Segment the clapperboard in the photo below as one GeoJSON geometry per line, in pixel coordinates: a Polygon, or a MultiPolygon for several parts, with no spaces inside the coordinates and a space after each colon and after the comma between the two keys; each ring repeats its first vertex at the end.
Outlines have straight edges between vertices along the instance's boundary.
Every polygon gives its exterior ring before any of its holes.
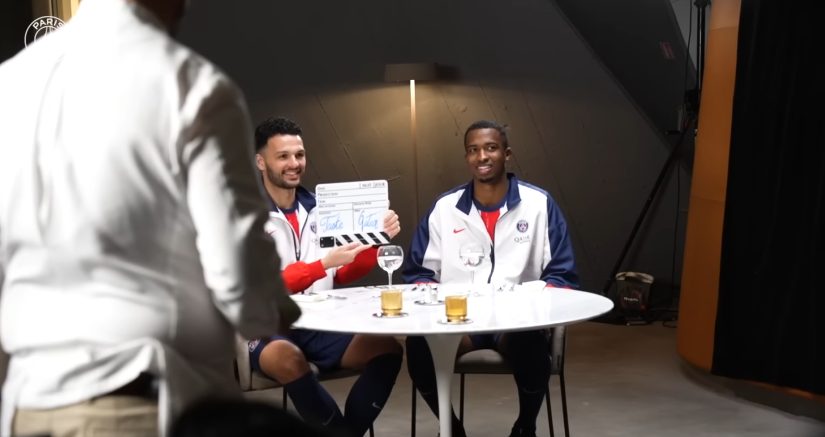
{"type": "Polygon", "coordinates": [[[316,186],[316,196],[318,212],[317,221],[317,232],[319,236],[319,243],[322,248],[344,245],[353,242],[374,245],[389,244],[389,237],[383,230],[383,222],[385,214],[389,207],[388,185],[386,180],[364,181],[322,184],[316,186]]]}

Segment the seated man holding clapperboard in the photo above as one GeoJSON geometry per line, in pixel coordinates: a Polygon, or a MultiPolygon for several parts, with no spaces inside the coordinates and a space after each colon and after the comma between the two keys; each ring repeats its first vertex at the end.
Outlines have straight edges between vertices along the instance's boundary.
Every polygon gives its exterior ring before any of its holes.
{"type": "MultiPolygon", "coordinates": [[[[297,410],[305,420],[357,436],[364,434],[381,411],[392,390],[402,361],[402,346],[392,337],[330,333],[298,329],[293,329],[284,336],[275,336],[249,342],[250,358],[253,368],[284,385],[297,410]],[[322,371],[343,368],[361,370],[361,374],[349,393],[343,415],[333,399],[320,384],[308,365],[310,360],[322,371]]],[[[367,244],[353,243],[328,249],[318,247],[316,197],[299,184],[306,165],[306,154],[303,144],[301,127],[287,118],[269,118],[255,129],[256,164],[261,173],[264,186],[271,201],[270,216],[266,229],[274,239],[281,259],[282,276],[285,286],[291,293],[328,290],[335,284],[344,284],[363,277],[377,264],[375,248],[367,244]]],[[[384,217],[383,229],[391,239],[401,231],[397,213],[389,209],[384,217]]]]}

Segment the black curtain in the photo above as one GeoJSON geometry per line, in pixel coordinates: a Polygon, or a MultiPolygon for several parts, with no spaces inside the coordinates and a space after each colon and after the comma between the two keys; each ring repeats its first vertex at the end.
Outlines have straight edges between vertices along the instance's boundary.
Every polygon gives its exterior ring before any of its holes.
{"type": "Polygon", "coordinates": [[[0,8],[0,63],[12,57],[24,48],[24,38],[27,27],[32,20],[32,6],[30,1],[23,1],[16,0],[12,1],[4,1],[0,8]]]}
{"type": "Polygon", "coordinates": [[[825,37],[816,25],[824,19],[822,2],[742,0],[740,20],[727,195],[724,225],[718,310],[712,372],[719,375],[763,382],[825,394],[825,133],[825,71],[822,67],[825,37]]]}

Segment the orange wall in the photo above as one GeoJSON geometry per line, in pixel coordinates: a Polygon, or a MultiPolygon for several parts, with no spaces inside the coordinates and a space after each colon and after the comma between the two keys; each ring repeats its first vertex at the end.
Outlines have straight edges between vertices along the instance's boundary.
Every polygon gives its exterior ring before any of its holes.
{"type": "Polygon", "coordinates": [[[677,337],[677,350],[682,357],[695,366],[710,370],[712,361],[716,315],[717,311],[721,248],[731,130],[732,110],[735,79],[740,0],[715,0],[712,5],[705,56],[706,62],[703,81],[687,227],[677,337]]]}
{"type": "Polygon", "coordinates": [[[33,0],[31,1],[33,17],[47,16],[54,16],[59,18],[65,22],[69,20],[74,14],[79,6],[80,0],[33,0]]]}

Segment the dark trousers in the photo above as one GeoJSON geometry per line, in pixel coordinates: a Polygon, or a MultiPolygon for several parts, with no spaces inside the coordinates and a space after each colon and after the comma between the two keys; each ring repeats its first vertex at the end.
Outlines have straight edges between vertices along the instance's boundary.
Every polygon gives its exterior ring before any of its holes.
{"type": "MultiPolygon", "coordinates": [[[[518,389],[519,407],[519,415],[514,424],[514,430],[535,430],[537,417],[543,401],[550,375],[550,356],[548,352],[548,339],[545,331],[525,331],[501,334],[490,334],[471,336],[474,349],[491,348],[500,352],[511,368],[518,389]]],[[[437,395],[435,375],[431,353],[426,341],[423,337],[408,337],[406,341],[407,363],[410,377],[431,410],[437,417],[439,409],[437,395]]],[[[456,436],[463,436],[465,433],[462,425],[453,412],[453,431],[456,436]]]]}

